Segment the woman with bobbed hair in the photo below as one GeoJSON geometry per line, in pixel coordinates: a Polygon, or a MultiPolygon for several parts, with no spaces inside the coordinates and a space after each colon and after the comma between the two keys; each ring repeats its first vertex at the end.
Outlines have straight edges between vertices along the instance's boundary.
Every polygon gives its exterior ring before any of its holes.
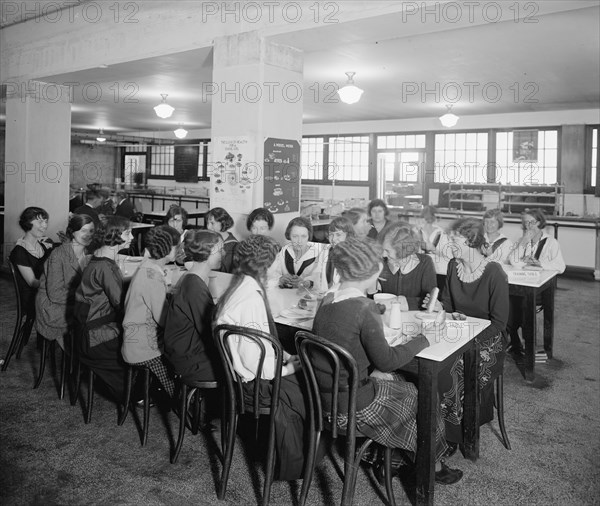
{"type": "Polygon", "coordinates": [[[482,249],[482,253],[490,260],[503,264],[508,263],[508,256],[513,247],[513,242],[509,239],[500,231],[504,224],[502,211],[499,209],[493,209],[485,212],[483,216],[483,225],[485,233],[484,236],[486,243],[482,249]]]}
{"type": "MultiPolygon", "coordinates": [[[[357,393],[357,429],[362,436],[371,438],[382,445],[403,450],[410,453],[406,456],[413,460],[416,454],[417,442],[416,418],[418,402],[417,388],[395,371],[409,362],[418,353],[429,346],[427,338],[420,334],[405,344],[391,347],[385,339],[382,321],[375,302],[366,297],[367,290],[375,284],[382,268],[381,257],[381,246],[374,242],[350,238],[333,247],[331,254],[334,265],[340,275],[341,283],[338,291],[327,294],[317,311],[314,321],[313,332],[330,340],[348,350],[357,362],[359,375],[358,382],[360,386],[357,393]],[[369,375],[373,369],[377,370],[377,374],[369,375]]],[[[444,427],[438,412],[436,428],[436,481],[447,484],[455,483],[463,476],[461,471],[448,468],[440,459],[447,449],[444,437],[444,427]]],[[[328,360],[316,353],[311,358],[319,383],[324,391],[328,390],[332,380],[332,371],[328,360]]],[[[382,476],[381,459],[375,459],[372,454],[367,460],[375,460],[375,474],[381,482],[382,476]]],[[[346,395],[342,392],[339,399],[339,408],[343,412],[347,403],[346,395]]],[[[405,460],[400,452],[394,453],[394,461],[397,466],[405,460]]],[[[322,399],[325,411],[330,412],[329,395],[322,399]]],[[[339,417],[337,424],[342,429],[346,429],[345,422],[339,417]]],[[[347,374],[342,370],[340,381],[342,385],[347,374]]]]}
{"type": "Polygon", "coordinates": [[[110,216],[98,235],[100,246],[94,253],[83,273],[81,282],[76,292],[74,313],[77,331],[76,338],[79,344],[79,359],[96,373],[106,384],[119,403],[123,397],[124,379],[126,368],[121,355],[121,326],[123,311],[123,276],[117,264],[118,251],[129,247],[133,238],[129,220],[119,216],[110,216]]]}
{"type": "Polygon", "coordinates": [[[440,241],[442,240],[444,233],[443,229],[436,224],[437,220],[437,208],[434,206],[424,206],[420,215],[422,223],[419,229],[422,235],[422,240],[421,247],[426,254],[440,249],[441,247],[440,241]]]}
{"type": "MultiPolygon", "coordinates": [[[[503,369],[505,351],[506,328],[509,311],[508,283],[506,274],[498,263],[490,260],[480,252],[486,243],[481,220],[466,218],[455,221],[452,225],[450,232],[450,244],[454,257],[449,263],[447,272],[446,287],[441,300],[442,308],[449,313],[460,312],[466,315],[491,321],[491,325],[477,335],[476,339],[480,347],[480,367],[478,373],[480,392],[480,425],[493,420],[494,381],[503,369]]],[[[453,365],[441,371],[439,377],[439,388],[442,406],[442,412],[446,425],[446,439],[453,444],[453,451],[457,444],[462,442],[462,422],[464,385],[463,380],[463,357],[457,359],[453,365]]],[[[424,305],[429,301],[427,296],[424,305]]]]}
{"type": "Polygon", "coordinates": [[[367,212],[364,208],[354,207],[342,213],[342,216],[348,219],[352,222],[355,232],[355,236],[358,238],[365,238],[370,230],[371,226],[368,221],[368,217],[367,212]]]}
{"type": "MultiPolygon", "coordinates": [[[[280,248],[275,240],[267,236],[259,235],[252,235],[239,243],[235,253],[237,267],[230,285],[218,302],[214,321],[214,325],[226,324],[254,328],[278,337],[266,293],[267,270],[274,262],[280,248]]],[[[299,358],[284,351],[281,375],[279,412],[275,422],[278,479],[285,480],[297,479],[301,476],[304,457],[302,450],[302,444],[306,412],[305,399],[300,387],[300,381],[295,373],[300,369],[299,358]]],[[[245,398],[252,399],[260,354],[259,346],[255,343],[239,337],[229,341],[233,367],[242,378],[245,398]]],[[[271,381],[275,375],[275,353],[269,342],[263,341],[266,350],[261,379],[261,394],[269,403],[272,385],[271,381]]]]}
{"type": "Polygon", "coordinates": [[[256,208],[248,216],[246,223],[247,229],[252,235],[268,235],[274,224],[274,216],[268,209],[262,208],[256,208]]]}
{"type": "Polygon", "coordinates": [[[173,261],[178,241],[169,231],[166,225],[153,228],[146,234],[145,243],[149,257],[145,257],[133,277],[127,292],[125,303],[125,313],[123,321],[123,343],[121,351],[125,362],[137,366],[147,366],[158,380],[169,396],[174,397],[174,381],[163,360],[162,353],[163,344],[162,340],[165,324],[168,284],[165,264],[173,261]]]}
{"type": "Polygon", "coordinates": [[[404,222],[397,222],[389,224],[378,239],[383,247],[385,261],[379,280],[380,287],[382,292],[398,295],[406,310],[418,310],[427,294],[437,285],[435,266],[431,258],[427,255],[420,253],[420,236],[414,229],[404,222]]]}
{"type": "Polygon", "coordinates": [[[54,249],[44,267],[44,272],[40,279],[40,285],[36,298],[36,329],[39,335],[51,341],[56,340],[60,347],[64,349],[64,338],[72,328],[73,309],[75,300],[75,292],[80,283],[82,274],[90,259],[87,249],[90,245],[94,237],[94,221],[89,215],[79,215],[73,214],[69,220],[65,235],[67,241],[54,249]]]}
{"type": "Polygon", "coordinates": [[[25,232],[24,236],[18,239],[8,258],[15,268],[22,310],[26,313],[30,322],[27,332],[29,332],[35,316],[35,299],[37,290],[40,285],[40,279],[44,269],[44,264],[52,251],[53,243],[46,237],[49,215],[45,210],[39,207],[28,207],[21,214],[19,220],[19,226],[25,232]]]}
{"type": "Polygon", "coordinates": [[[198,381],[214,381],[219,379],[218,368],[219,359],[212,336],[212,320],[214,309],[213,298],[208,287],[211,270],[217,270],[221,267],[222,253],[220,234],[207,230],[190,230],[184,239],[183,246],[189,265],[187,274],[180,280],[170,300],[166,314],[164,340],[164,354],[173,368],[175,373],[181,376],[183,381],[189,384],[198,381]]]}
{"type": "Polygon", "coordinates": [[[386,203],[381,199],[375,199],[369,202],[367,211],[370,219],[371,227],[367,235],[368,238],[375,240],[379,237],[378,236],[386,226],[390,222],[388,218],[389,214],[389,210],[386,203]]]}
{"type": "MultiPolygon", "coordinates": [[[[348,218],[341,216],[332,219],[328,228],[328,236],[331,247],[333,247],[351,237],[355,237],[355,231],[352,223],[348,218]]],[[[328,255],[327,262],[325,267],[327,284],[329,288],[338,284],[339,284],[339,275],[336,271],[333,265],[332,260],[330,255],[328,255]]]]}
{"type": "Polygon", "coordinates": [[[238,242],[237,238],[228,230],[235,224],[232,218],[226,210],[220,207],[215,207],[208,211],[206,216],[207,224],[206,228],[220,234],[223,240],[223,257],[221,271],[231,273],[233,266],[233,254],[235,247],[238,242]]]}
{"type": "Polygon", "coordinates": [[[168,225],[176,229],[181,235],[182,240],[185,233],[184,229],[187,225],[188,221],[188,214],[186,210],[182,207],[175,205],[171,205],[167,212],[163,222],[166,225],[168,225]]]}
{"type": "Polygon", "coordinates": [[[306,217],[295,217],[289,222],[285,232],[285,238],[290,242],[283,247],[277,256],[273,267],[269,274],[274,277],[270,284],[278,283],[281,288],[293,288],[298,287],[300,283],[305,283],[308,289],[314,286],[318,291],[325,291],[327,287],[326,274],[326,269],[328,246],[323,244],[311,241],[313,232],[312,225],[306,217]]]}

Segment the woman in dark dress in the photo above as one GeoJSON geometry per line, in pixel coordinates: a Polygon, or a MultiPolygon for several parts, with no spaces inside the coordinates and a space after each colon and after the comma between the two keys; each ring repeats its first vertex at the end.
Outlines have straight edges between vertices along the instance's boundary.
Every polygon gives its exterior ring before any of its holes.
{"type": "Polygon", "coordinates": [[[389,224],[378,239],[382,243],[385,260],[379,279],[380,288],[383,293],[390,293],[400,296],[405,310],[416,310],[420,308],[425,297],[437,285],[435,268],[432,260],[429,256],[419,253],[420,245],[420,238],[413,228],[402,222],[389,224]]]}
{"type": "Polygon", "coordinates": [[[223,240],[223,256],[222,263],[220,270],[228,273],[232,272],[233,266],[233,256],[234,250],[238,242],[237,238],[229,231],[234,224],[233,219],[226,210],[220,207],[216,207],[209,210],[206,216],[206,228],[220,234],[223,240]]]}
{"type": "Polygon", "coordinates": [[[369,204],[367,209],[370,221],[371,227],[367,235],[367,237],[374,240],[378,239],[379,234],[381,233],[390,222],[388,218],[389,210],[385,202],[381,199],[374,199],[369,204]]]}
{"type": "Polygon", "coordinates": [[[27,315],[28,320],[32,320],[29,326],[29,331],[35,317],[35,299],[37,291],[44,268],[44,264],[52,250],[54,244],[46,237],[49,215],[44,209],[37,207],[28,207],[20,214],[19,225],[26,234],[17,240],[15,246],[10,253],[9,258],[15,268],[20,295],[21,308],[27,315]]]}
{"type": "Polygon", "coordinates": [[[191,263],[186,274],[179,282],[169,303],[165,321],[164,344],[164,355],[173,367],[175,373],[181,375],[183,381],[189,384],[198,381],[216,381],[217,377],[218,356],[212,337],[212,321],[214,306],[213,299],[208,287],[210,271],[221,268],[222,256],[219,234],[205,230],[190,230],[186,235],[183,245],[186,258],[191,263]]]}
{"type": "MultiPolygon", "coordinates": [[[[480,388],[480,425],[493,420],[493,403],[494,381],[503,369],[505,351],[506,327],[509,311],[509,294],[507,277],[500,264],[485,258],[481,251],[485,243],[483,226],[480,220],[469,218],[455,221],[450,230],[450,243],[454,257],[448,264],[446,288],[441,303],[446,312],[461,312],[466,315],[491,321],[491,325],[481,332],[476,338],[480,346],[479,384],[480,388]]],[[[463,396],[464,390],[463,361],[460,357],[452,366],[441,371],[439,378],[439,389],[442,405],[442,412],[446,425],[446,437],[449,442],[456,443],[462,442],[463,396]]]]}

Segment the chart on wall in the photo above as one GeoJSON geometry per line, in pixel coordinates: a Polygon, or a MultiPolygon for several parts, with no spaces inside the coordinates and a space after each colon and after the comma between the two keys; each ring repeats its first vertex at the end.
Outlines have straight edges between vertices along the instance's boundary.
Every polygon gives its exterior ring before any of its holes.
{"type": "Polygon", "coordinates": [[[253,186],[255,182],[259,181],[262,173],[259,164],[252,160],[255,152],[254,146],[248,137],[218,137],[213,139],[213,155],[210,167],[211,189],[211,207],[224,207],[230,212],[246,213],[253,207],[253,186]]]}
{"type": "Polygon", "coordinates": [[[300,143],[295,140],[271,138],[266,138],[264,145],[264,199],[263,206],[273,213],[299,212],[300,196],[300,143]]]}

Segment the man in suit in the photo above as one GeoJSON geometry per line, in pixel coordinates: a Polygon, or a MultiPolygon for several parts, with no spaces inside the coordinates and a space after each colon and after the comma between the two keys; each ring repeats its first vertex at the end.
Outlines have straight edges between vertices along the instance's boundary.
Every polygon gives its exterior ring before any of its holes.
{"type": "Polygon", "coordinates": [[[115,195],[116,208],[114,214],[120,216],[124,217],[131,220],[136,212],[136,210],[134,206],[128,198],[126,193],[123,191],[118,191],[115,195]]]}
{"type": "Polygon", "coordinates": [[[94,226],[97,228],[101,226],[101,219],[98,213],[97,209],[103,202],[103,198],[98,192],[94,190],[86,191],[86,203],[73,211],[74,214],[85,214],[91,217],[94,223],[94,226]]]}

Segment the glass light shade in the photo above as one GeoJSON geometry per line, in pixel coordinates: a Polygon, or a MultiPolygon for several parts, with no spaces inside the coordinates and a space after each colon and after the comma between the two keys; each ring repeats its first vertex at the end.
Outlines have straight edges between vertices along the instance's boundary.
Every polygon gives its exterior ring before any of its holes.
{"type": "Polygon", "coordinates": [[[174,130],[174,133],[177,138],[182,139],[186,137],[188,133],[189,132],[180,126],[178,129],[174,130]]]}
{"type": "Polygon", "coordinates": [[[174,108],[166,103],[162,103],[154,107],[155,112],[159,117],[164,119],[168,118],[173,114],[174,110],[174,108]]]}
{"type": "Polygon", "coordinates": [[[459,117],[449,112],[439,118],[439,119],[441,123],[444,127],[451,127],[455,126],[459,119],[459,117]]]}
{"type": "Polygon", "coordinates": [[[347,104],[353,104],[359,101],[363,92],[363,90],[352,84],[351,85],[347,85],[341,88],[337,91],[340,97],[341,101],[347,104]]]}
{"type": "Polygon", "coordinates": [[[96,138],[96,142],[97,141],[102,143],[106,141],[106,138],[102,136],[100,136],[96,138]]]}

